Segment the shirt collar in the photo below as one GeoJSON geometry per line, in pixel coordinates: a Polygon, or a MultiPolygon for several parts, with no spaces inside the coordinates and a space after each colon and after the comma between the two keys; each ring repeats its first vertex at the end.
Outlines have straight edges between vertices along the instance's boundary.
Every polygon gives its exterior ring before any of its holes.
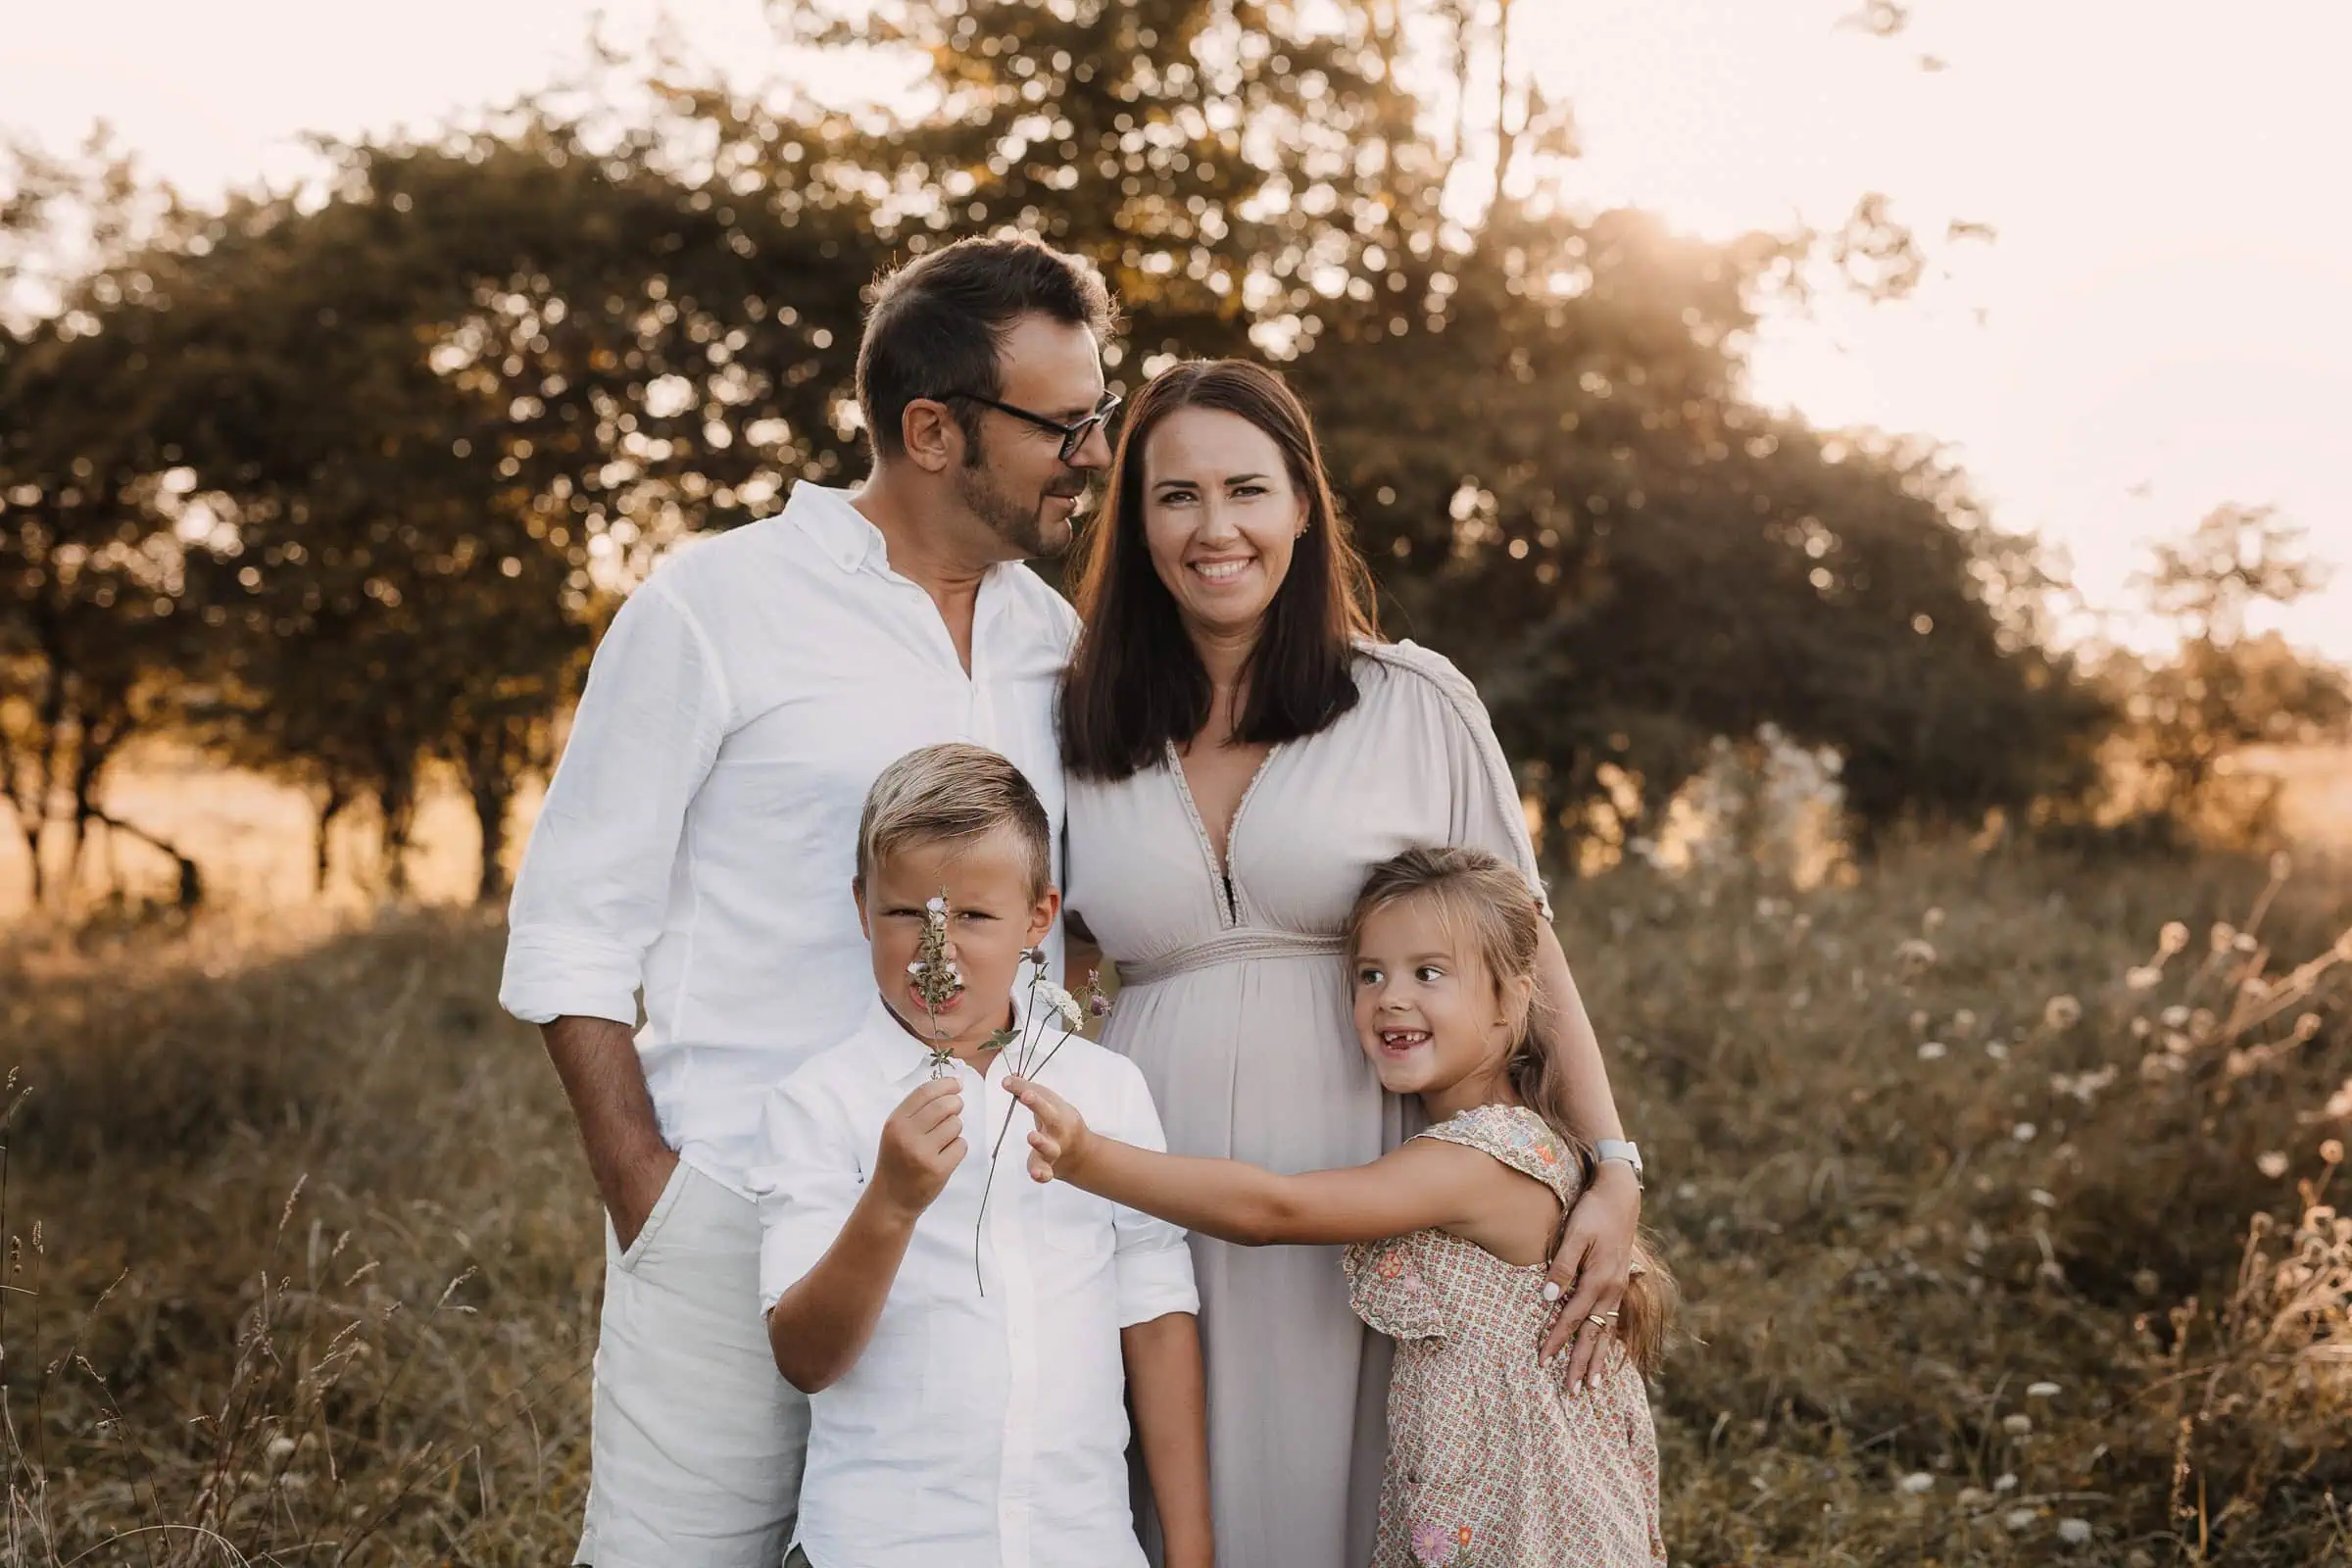
{"type": "MultiPolygon", "coordinates": [[[[878,1075],[887,1085],[908,1084],[931,1065],[931,1051],[900,1022],[897,1016],[877,993],[871,1000],[864,1029],[871,1050],[869,1054],[878,1075]]],[[[1017,988],[1012,1000],[1012,1027],[1025,1030],[1032,1014],[1043,1008],[1046,1015],[1041,1021],[1042,1041],[1048,1048],[1065,1031],[1043,1001],[1027,1006],[1017,988]]]]}
{"type": "Polygon", "coordinates": [[[879,529],[855,507],[850,491],[803,480],[796,484],[786,504],[786,518],[803,528],[844,572],[855,573],[870,562],[878,566],[887,564],[886,543],[879,529]]]}
{"type": "MultiPolygon", "coordinates": [[[[803,480],[796,484],[786,505],[786,518],[802,527],[846,574],[869,567],[887,576],[895,576],[889,564],[886,540],[877,526],[854,506],[851,491],[803,480]]],[[[991,565],[983,576],[974,628],[993,619],[1008,606],[1004,578],[1009,563],[991,565]]]]}

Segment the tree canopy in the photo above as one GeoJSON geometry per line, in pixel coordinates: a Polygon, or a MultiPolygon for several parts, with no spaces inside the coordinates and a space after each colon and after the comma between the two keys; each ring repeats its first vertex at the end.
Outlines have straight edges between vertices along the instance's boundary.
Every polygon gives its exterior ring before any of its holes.
{"type": "MultiPolygon", "coordinates": [[[[2109,703],[2038,624],[2036,553],[1989,523],[1949,458],[1927,443],[1811,428],[1750,396],[1743,358],[1764,290],[1794,286],[1813,253],[1899,274],[1906,240],[1879,210],[1845,233],[1697,241],[1638,211],[1573,212],[1545,176],[1574,152],[1573,119],[1512,67],[1510,12],[1394,1],[1328,6],[950,0],[841,18],[819,4],[778,8],[779,25],[819,49],[906,48],[928,61],[929,97],[897,121],[671,84],[640,122],[528,106],[481,132],[344,148],[324,188],[180,211],[80,270],[50,309],[0,333],[0,776],[26,834],[59,809],[87,821],[106,764],[141,726],[187,726],[231,759],[304,782],[326,823],[356,800],[377,805],[396,865],[423,765],[443,763],[474,797],[492,894],[514,790],[552,758],[556,725],[611,605],[677,538],[772,514],[796,481],[849,482],[863,466],[851,384],[865,289],[889,266],[960,234],[1020,228],[1086,255],[1105,271],[1128,320],[1105,360],[1126,392],[1177,356],[1256,355],[1281,364],[1315,411],[1338,495],[1375,565],[1386,631],[1438,645],[1479,682],[1556,854],[1629,834],[1705,763],[1715,738],[1778,731],[1842,758],[1846,809],[1864,837],[1907,817],[1963,820],[2086,790],[2109,703]]],[[[21,240],[58,191],[24,180],[0,220],[21,240]]]]}

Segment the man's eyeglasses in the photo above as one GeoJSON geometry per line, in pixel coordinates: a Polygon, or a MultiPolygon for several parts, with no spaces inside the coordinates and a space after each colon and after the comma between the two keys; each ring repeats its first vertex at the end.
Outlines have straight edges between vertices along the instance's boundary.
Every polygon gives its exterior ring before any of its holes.
{"type": "Polygon", "coordinates": [[[1073,422],[1066,422],[973,392],[955,391],[943,395],[949,398],[962,398],[979,403],[1059,435],[1058,461],[1066,464],[1116,412],[1122,404],[1121,397],[1105,392],[1092,413],[1073,422]]]}

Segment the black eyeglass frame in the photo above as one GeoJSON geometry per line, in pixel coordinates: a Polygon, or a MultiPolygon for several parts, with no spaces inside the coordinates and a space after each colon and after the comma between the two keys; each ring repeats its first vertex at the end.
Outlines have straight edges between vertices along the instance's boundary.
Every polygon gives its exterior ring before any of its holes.
{"type": "Polygon", "coordinates": [[[1074,422],[1065,422],[975,392],[950,391],[943,398],[961,398],[976,402],[1059,435],[1062,439],[1056,460],[1066,465],[1097,429],[1103,425],[1123,406],[1123,398],[1106,391],[1093,413],[1074,422]]]}

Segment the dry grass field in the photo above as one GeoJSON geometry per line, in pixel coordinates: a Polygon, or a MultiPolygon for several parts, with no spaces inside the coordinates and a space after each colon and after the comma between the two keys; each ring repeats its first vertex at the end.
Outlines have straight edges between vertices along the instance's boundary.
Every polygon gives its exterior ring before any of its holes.
{"type": "MultiPolygon", "coordinates": [[[[2352,1110],[2352,883],[2328,870],[2233,860],[2111,864],[1921,845],[1832,885],[1799,891],[1743,873],[1614,871],[1563,897],[1564,937],[1654,1172],[1648,1213],[1690,1295],[1687,1333],[1656,1392],[1676,1563],[2352,1563],[2352,1221],[2335,1217],[2352,1110]]],[[[7,1499],[0,1559],[12,1563],[549,1564],[564,1560],[584,1490],[587,1378],[601,1263],[599,1220],[558,1089],[531,1034],[496,1011],[499,926],[446,906],[362,914],[323,905],[307,913],[219,913],[185,930],[106,926],[0,938],[0,1067],[17,1066],[0,1194],[9,1248],[0,1305],[7,1499]]]]}

